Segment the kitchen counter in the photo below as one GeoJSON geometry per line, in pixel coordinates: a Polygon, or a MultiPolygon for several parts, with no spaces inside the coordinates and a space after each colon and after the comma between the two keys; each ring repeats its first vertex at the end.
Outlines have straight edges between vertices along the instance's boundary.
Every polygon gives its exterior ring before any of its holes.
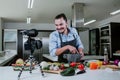
{"type": "MultiPolygon", "coordinates": [[[[104,59],[104,56],[91,55],[86,55],[80,60],[93,60],[100,59],[104,59]]],[[[43,58],[44,57],[52,61],[57,61],[58,59],[57,55],[56,57],[53,57],[48,54],[43,54],[43,58]]]]}
{"type": "Polygon", "coordinates": [[[2,66],[14,58],[17,54],[16,50],[10,50],[7,52],[6,53],[4,57],[0,57],[0,66],[2,66]]]}
{"type": "MultiPolygon", "coordinates": [[[[38,66],[37,68],[36,66],[35,70],[32,70],[32,74],[29,73],[29,71],[23,71],[22,76],[21,74],[20,80],[120,80],[120,71],[116,71],[102,70],[91,70],[87,69],[86,72],[87,73],[72,76],[68,76],[64,77],[66,76],[61,76],[60,74],[44,73],[45,75],[45,77],[41,76],[41,74],[38,66]]],[[[0,75],[0,79],[5,80],[18,80],[17,75],[18,77],[19,71],[14,71],[12,67],[11,66],[7,66],[5,67],[0,67],[0,72],[2,72],[0,75]]]]}
{"type": "Polygon", "coordinates": [[[55,57],[51,56],[48,54],[43,54],[43,58],[44,57],[52,61],[58,61],[58,57],[57,56],[55,57]]]}

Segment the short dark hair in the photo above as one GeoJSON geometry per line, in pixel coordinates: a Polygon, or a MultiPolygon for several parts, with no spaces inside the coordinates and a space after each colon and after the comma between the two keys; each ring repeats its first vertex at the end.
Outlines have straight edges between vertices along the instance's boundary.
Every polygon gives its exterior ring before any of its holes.
{"type": "Polygon", "coordinates": [[[56,19],[63,18],[67,23],[67,18],[65,14],[63,13],[59,14],[54,18],[56,19]]]}

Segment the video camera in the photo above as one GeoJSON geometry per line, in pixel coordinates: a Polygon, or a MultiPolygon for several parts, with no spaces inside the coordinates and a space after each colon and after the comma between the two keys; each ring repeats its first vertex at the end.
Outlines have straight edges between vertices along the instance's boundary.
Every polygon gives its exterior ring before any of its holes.
{"type": "Polygon", "coordinates": [[[30,37],[36,37],[38,35],[38,31],[36,29],[32,29],[30,30],[24,30],[20,32],[24,35],[26,35],[30,37]]]}
{"type": "Polygon", "coordinates": [[[38,35],[38,31],[36,29],[32,29],[30,30],[25,30],[21,32],[23,35],[27,35],[28,36],[28,40],[24,43],[24,46],[25,50],[29,50],[34,51],[35,49],[39,49],[42,48],[42,41],[38,40],[34,40],[36,39],[32,37],[36,37],[38,35]]]}

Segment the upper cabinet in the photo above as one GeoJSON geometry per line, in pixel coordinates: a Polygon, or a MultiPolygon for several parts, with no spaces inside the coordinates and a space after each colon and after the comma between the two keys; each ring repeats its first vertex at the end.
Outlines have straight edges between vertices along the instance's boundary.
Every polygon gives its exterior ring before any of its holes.
{"type": "Polygon", "coordinates": [[[4,29],[4,38],[3,36],[4,40],[3,43],[4,41],[3,47],[4,45],[4,50],[10,49],[15,50],[17,50],[17,30],[15,29],[4,29]]]}
{"type": "Polygon", "coordinates": [[[5,29],[4,32],[4,42],[16,42],[17,40],[17,30],[11,29],[5,29]]]}

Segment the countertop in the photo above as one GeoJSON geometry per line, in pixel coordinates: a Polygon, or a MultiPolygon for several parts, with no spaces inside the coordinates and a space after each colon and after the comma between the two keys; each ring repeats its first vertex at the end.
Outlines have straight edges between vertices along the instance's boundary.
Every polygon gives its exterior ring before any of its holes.
{"type": "MultiPolygon", "coordinates": [[[[92,70],[88,69],[87,68],[86,73],[72,76],[66,76],[68,77],[62,76],[60,74],[44,73],[45,77],[41,76],[41,73],[38,66],[37,68],[36,66],[35,70],[32,70],[32,74],[29,73],[29,71],[23,71],[22,76],[21,74],[20,80],[120,80],[120,71],[115,71],[103,70],[97,69],[99,70],[92,70]]],[[[18,80],[18,77],[17,79],[19,72],[20,71],[14,71],[12,67],[11,66],[7,66],[5,67],[0,67],[0,72],[2,72],[0,75],[0,79],[5,80],[18,80]]]]}
{"type": "MultiPolygon", "coordinates": [[[[104,59],[104,56],[91,55],[86,55],[80,60],[93,60],[100,59],[104,59]]],[[[51,56],[48,54],[43,54],[43,58],[44,57],[52,61],[58,61],[58,57],[57,56],[55,57],[51,56]]]]}
{"type": "Polygon", "coordinates": [[[16,56],[17,54],[16,50],[10,50],[7,52],[6,53],[4,57],[0,57],[0,66],[2,66],[8,62],[16,56]]]}

